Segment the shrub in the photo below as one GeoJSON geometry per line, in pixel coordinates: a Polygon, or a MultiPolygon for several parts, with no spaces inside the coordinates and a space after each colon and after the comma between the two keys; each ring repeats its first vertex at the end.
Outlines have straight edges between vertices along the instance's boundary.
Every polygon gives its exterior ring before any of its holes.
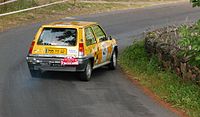
{"type": "Polygon", "coordinates": [[[191,1],[193,5],[193,7],[200,6],[200,0],[191,0],[191,1]]]}
{"type": "Polygon", "coordinates": [[[179,41],[179,45],[181,49],[179,53],[181,57],[185,57],[183,58],[191,64],[189,65],[200,67],[200,19],[195,25],[191,26],[185,26],[187,25],[181,26],[179,30],[181,39],[179,41]]]}

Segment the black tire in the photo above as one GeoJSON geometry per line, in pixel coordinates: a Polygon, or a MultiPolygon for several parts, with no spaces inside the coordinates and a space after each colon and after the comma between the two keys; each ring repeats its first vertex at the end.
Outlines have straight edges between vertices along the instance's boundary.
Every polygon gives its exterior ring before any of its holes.
{"type": "Polygon", "coordinates": [[[40,77],[41,75],[41,71],[37,70],[30,70],[30,73],[33,79],[35,77],[40,77]]]}
{"type": "Polygon", "coordinates": [[[116,51],[114,51],[111,58],[110,62],[111,62],[108,67],[109,67],[110,70],[115,70],[117,66],[117,55],[116,51]]]}
{"type": "Polygon", "coordinates": [[[89,61],[86,66],[85,71],[80,74],[80,80],[85,81],[90,81],[91,80],[92,70],[92,65],[90,61],[89,61]]]}

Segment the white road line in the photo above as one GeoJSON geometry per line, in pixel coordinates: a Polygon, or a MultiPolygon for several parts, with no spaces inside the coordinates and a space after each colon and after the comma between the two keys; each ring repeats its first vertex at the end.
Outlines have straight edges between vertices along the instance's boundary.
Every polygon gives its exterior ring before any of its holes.
{"type": "Polygon", "coordinates": [[[73,17],[64,17],[66,18],[62,18],[62,20],[72,20],[76,18],[73,17]]]}
{"type": "Polygon", "coordinates": [[[20,10],[7,13],[1,14],[0,13],[0,17],[9,15],[18,13],[32,10],[40,8],[45,7],[52,5],[63,3],[69,1],[67,0],[62,0],[64,1],[60,1],[56,2],[43,5],[30,8],[20,10]]]}
{"type": "Polygon", "coordinates": [[[16,0],[9,0],[9,1],[1,3],[0,2],[0,6],[3,5],[14,2],[18,1],[16,0]]]}

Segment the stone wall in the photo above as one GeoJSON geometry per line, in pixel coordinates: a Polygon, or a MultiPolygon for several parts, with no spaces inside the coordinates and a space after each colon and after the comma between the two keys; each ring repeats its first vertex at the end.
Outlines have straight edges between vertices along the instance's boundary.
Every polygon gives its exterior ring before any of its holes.
{"type": "Polygon", "coordinates": [[[195,82],[200,83],[200,70],[198,67],[192,66],[189,64],[187,59],[186,58],[182,58],[178,56],[178,52],[180,51],[180,48],[177,43],[180,38],[179,34],[178,33],[178,28],[171,26],[173,27],[167,27],[150,32],[148,32],[145,38],[145,48],[148,54],[148,56],[156,55],[158,58],[158,59],[162,65],[165,70],[171,69],[172,70],[179,76],[184,80],[190,80],[195,82]]]}

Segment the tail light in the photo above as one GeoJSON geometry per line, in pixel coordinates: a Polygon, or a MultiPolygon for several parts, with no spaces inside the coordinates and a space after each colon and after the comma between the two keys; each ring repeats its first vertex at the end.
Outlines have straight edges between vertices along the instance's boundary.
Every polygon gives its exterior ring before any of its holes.
{"type": "Polygon", "coordinates": [[[79,56],[84,56],[84,44],[83,43],[79,43],[79,56]]]}
{"type": "Polygon", "coordinates": [[[32,54],[33,47],[34,47],[35,42],[34,40],[31,44],[31,45],[29,49],[29,54],[32,54]]]}

